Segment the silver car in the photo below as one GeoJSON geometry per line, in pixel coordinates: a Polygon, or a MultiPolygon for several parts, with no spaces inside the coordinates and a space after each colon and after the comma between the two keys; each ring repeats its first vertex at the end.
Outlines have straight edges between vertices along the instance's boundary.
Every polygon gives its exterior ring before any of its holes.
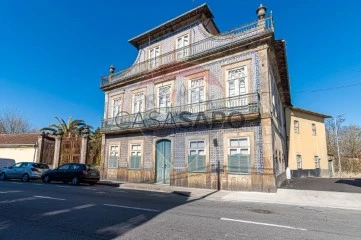
{"type": "Polygon", "coordinates": [[[43,163],[23,162],[19,162],[14,165],[7,168],[4,168],[0,173],[0,181],[3,181],[7,179],[20,179],[25,182],[29,181],[31,179],[40,179],[43,172],[47,171],[49,169],[48,165],[43,163]]]}

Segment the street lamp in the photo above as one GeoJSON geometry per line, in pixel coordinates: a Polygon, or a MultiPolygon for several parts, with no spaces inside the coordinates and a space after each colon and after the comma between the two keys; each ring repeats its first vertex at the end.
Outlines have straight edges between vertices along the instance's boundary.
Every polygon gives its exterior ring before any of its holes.
{"type": "Polygon", "coordinates": [[[337,145],[338,158],[339,172],[340,178],[342,178],[342,171],[341,162],[340,151],[338,135],[338,131],[337,120],[343,116],[345,114],[343,113],[339,115],[338,115],[335,117],[333,117],[335,126],[336,143],[337,145]]]}

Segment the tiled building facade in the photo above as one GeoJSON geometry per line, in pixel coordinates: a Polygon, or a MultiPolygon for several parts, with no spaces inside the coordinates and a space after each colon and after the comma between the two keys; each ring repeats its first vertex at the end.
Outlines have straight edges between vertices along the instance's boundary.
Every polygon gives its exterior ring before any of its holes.
{"type": "Polygon", "coordinates": [[[160,183],[179,186],[235,190],[262,191],[274,191],[285,178],[286,150],[286,137],[283,106],[290,105],[289,84],[284,41],[275,40],[272,16],[266,17],[266,9],[261,5],[257,10],[258,20],[221,34],[213,21],[213,16],[207,5],[205,4],[130,40],[139,51],[137,59],[131,67],[118,72],[111,66],[109,75],[102,78],[101,86],[105,94],[105,109],[102,123],[103,141],[103,153],[102,171],[104,179],[134,182],[160,183]]]}

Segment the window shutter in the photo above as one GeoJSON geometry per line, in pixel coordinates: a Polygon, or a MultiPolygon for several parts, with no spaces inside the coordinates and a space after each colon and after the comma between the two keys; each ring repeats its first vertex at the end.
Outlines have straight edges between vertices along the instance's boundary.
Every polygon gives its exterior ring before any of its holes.
{"type": "Polygon", "coordinates": [[[117,156],[109,156],[108,168],[117,168],[117,160],[118,162],[117,156]]]}
{"type": "Polygon", "coordinates": [[[141,157],[140,156],[136,156],[134,157],[135,163],[134,164],[136,169],[141,169],[141,157]]]}
{"type": "Polygon", "coordinates": [[[250,173],[250,160],[249,155],[239,154],[236,154],[232,155],[228,155],[228,172],[233,173],[250,173]]]}
{"type": "Polygon", "coordinates": [[[235,154],[233,155],[228,155],[228,172],[233,173],[239,173],[240,171],[240,154],[235,154]]]}
{"type": "Polygon", "coordinates": [[[141,169],[141,156],[131,156],[130,159],[130,169],[141,169]]]}
{"type": "Polygon", "coordinates": [[[204,172],[206,171],[206,165],[205,156],[203,155],[198,155],[197,160],[197,171],[204,172]]]}
{"type": "Polygon", "coordinates": [[[240,155],[240,173],[250,173],[250,166],[249,155],[240,155]]]}
{"type": "Polygon", "coordinates": [[[195,171],[197,162],[196,159],[197,161],[197,155],[192,155],[194,156],[189,155],[188,158],[188,171],[191,172],[195,171]]]}

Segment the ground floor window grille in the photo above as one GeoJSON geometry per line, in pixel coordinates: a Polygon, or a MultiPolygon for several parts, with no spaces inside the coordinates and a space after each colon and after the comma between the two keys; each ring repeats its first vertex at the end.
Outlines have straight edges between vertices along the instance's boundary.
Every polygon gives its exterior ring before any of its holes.
{"type": "Polygon", "coordinates": [[[133,144],[132,143],[131,148],[130,164],[129,167],[131,169],[141,169],[141,158],[142,154],[141,145],[139,144],[133,144]]]}
{"type": "Polygon", "coordinates": [[[119,146],[117,145],[111,145],[110,148],[108,163],[108,168],[118,168],[119,152],[119,146]]]}
{"type": "Polygon", "coordinates": [[[315,164],[315,168],[317,168],[315,169],[320,168],[320,158],[317,156],[315,156],[314,158],[315,164]]]}
{"type": "Polygon", "coordinates": [[[297,161],[297,167],[298,169],[302,169],[302,159],[301,155],[297,155],[296,159],[297,161]]]}
{"type": "Polygon", "coordinates": [[[203,141],[190,141],[189,146],[188,166],[188,171],[191,172],[206,172],[206,168],[205,149],[205,142],[203,141]]]}
{"type": "Polygon", "coordinates": [[[247,138],[239,138],[235,139],[229,139],[228,160],[228,173],[243,174],[249,174],[251,169],[250,162],[250,152],[249,139],[247,138]]]}

